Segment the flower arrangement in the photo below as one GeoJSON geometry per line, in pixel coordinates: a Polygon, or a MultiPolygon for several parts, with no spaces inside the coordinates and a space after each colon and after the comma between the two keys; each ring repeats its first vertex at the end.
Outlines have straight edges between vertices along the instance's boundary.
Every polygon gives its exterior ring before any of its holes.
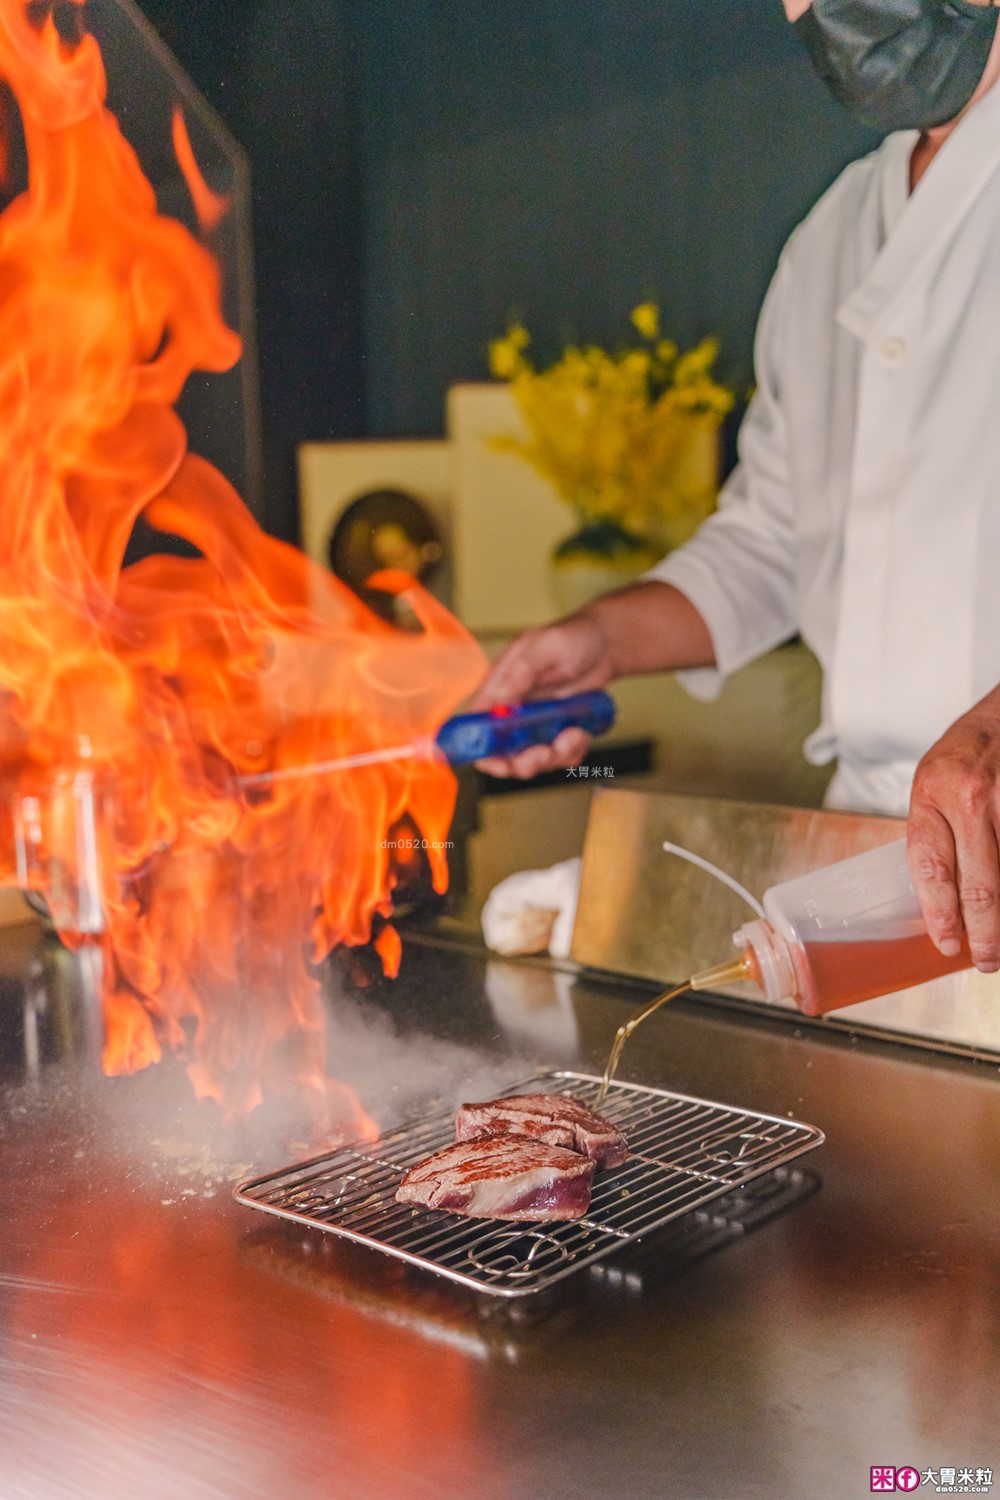
{"type": "Polygon", "coordinates": [[[568,346],[554,365],[538,370],[527,352],[532,339],[519,321],[488,346],[492,376],[508,381],[528,429],[526,438],[497,437],[496,445],[527,460],[577,513],[578,530],[555,550],[556,565],[581,554],[601,556],[606,563],[642,566],[687,539],[716,504],[718,427],[735,400],[732,391],[712,377],[719,341],[711,336],[685,353],[661,335],[659,306],[647,301],[631,311],[631,321],[643,343],[612,353],[597,347],[568,346]]]}

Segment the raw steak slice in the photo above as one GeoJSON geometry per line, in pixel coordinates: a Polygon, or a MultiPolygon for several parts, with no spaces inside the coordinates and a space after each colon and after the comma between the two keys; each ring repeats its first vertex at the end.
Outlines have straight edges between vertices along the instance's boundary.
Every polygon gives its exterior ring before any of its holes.
{"type": "Polygon", "coordinates": [[[505,1133],[453,1144],[417,1163],[404,1176],[396,1195],[396,1201],[440,1209],[467,1216],[538,1222],[580,1218],[589,1206],[591,1185],[595,1169],[594,1162],[576,1153],[527,1136],[505,1133]]]}
{"type": "Polygon", "coordinates": [[[618,1128],[573,1098],[556,1094],[511,1095],[484,1103],[465,1103],[460,1107],[456,1121],[456,1140],[464,1141],[501,1132],[513,1132],[534,1137],[547,1143],[578,1151],[601,1167],[614,1167],[622,1164],[628,1156],[627,1140],[618,1128]]]}

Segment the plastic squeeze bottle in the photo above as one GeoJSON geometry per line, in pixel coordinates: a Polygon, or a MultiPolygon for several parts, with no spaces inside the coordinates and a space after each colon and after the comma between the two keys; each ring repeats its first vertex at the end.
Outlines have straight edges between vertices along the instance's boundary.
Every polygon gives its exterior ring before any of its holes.
{"type": "Polygon", "coordinates": [[[707,990],[740,980],[754,981],[769,1002],[792,999],[804,1015],[815,1016],[973,966],[965,938],[958,956],[946,958],[939,953],[927,932],[905,859],[904,839],[769,888],[763,899],[764,916],[742,926],[733,937],[742,954],[701,972],[652,1000],[618,1028],[594,1107],[604,1099],[628,1039],[641,1024],[664,1005],[690,990],[707,990]]]}
{"type": "Polygon", "coordinates": [[[760,987],[769,1002],[790,997],[805,1015],[818,1015],[973,966],[966,940],[957,956],[948,959],[939,953],[927,932],[905,858],[904,839],[769,888],[763,897],[764,918],[747,923],[734,934],[734,941],[743,951],[743,958],[693,976],[691,989],[705,989],[735,977],[750,979],[760,987]]]}

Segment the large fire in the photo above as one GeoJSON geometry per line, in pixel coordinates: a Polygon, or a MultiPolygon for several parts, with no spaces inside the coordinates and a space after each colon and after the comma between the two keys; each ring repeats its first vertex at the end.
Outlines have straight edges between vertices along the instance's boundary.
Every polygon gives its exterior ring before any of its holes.
{"type": "MultiPolygon", "coordinates": [[[[45,896],[64,939],[102,944],[107,1072],[141,1069],[170,1048],[186,1052],[195,1088],[242,1112],[288,1072],[320,1089],[324,1073],[322,1008],[310,965],[339,944],[362,945],[391,913],[393,874],[385,835],[407,815],[425,835],[435,888],[447,883],[443,846],[453,807],[455,782],[444,763],[414,757],[322,775],[268,777],[268,773],[431,736],[482,674],[479,649],[449,613],[404,574],[384,577],[385,588],[404,591],[423,629],[408,634],[380,620],[332,577],[262,532],[224,477],[188,449],[174,403],[192,370],[222,371],[239,359],[239,341],[221,320],[218,270],[212,255],[180,223],[158,213],[152,189],[105,103],[105,77],[98,44],[89,34],[72,46],[26,0],[0,0],[0,69],[20,108],[29,162],[29,185],[0,216],[0,764],[3,795],[0,882],[25,884],[45,896]],[[125,549],[138,516],[195,546],[196,559],[158,555],[124,568],[125,549]]],[[[181,116],[175,116],[174,146],[206,233],[225,206],[202,181],[181,116]]],[[[398,937],[381,925],[376,944],[388,969],[399,963],[398,937]]]]}

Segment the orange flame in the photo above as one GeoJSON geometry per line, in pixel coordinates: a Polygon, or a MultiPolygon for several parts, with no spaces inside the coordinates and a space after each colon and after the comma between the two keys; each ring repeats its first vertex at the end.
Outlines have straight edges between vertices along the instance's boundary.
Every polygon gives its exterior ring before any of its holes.
{"type": "MultiPolygon", "coordinates": [[[[222,323],[216,263],[180,224],[158,213],[152,190],[105,103],[105,70],[93,36],[66,46],[51,20],[32,26],[22,0],[0,0],[0,67],[22,110],[29,161],[29,188],[0,215],[0,594],[0,771],[13,825],[0,840],[0,879],[42,890],[67,941],[89,934],[103,945],[107,1071],[129,1071],[157,1060],[163,1046],[192,1051],[194,1088],[244,1111],[291,1070],[320,1093],[325,1070],[322,1006],[310,966],[337,944],[365,944],[375,915],[390,916],[394,878],[385,833],[405,814],[423,831],[437,890],[448,881],[443,847],[453,807],[455,781],[442,762],[417,757],[325,775],[265,779],[270,772],[430,737],[482,674],[481,653],[463,628],[407,575],[382,577],[380,586],[407,592],[423,633],[403,634],[376,617],[334,578],[261,530],[221,474],[188,450],[173,404],[192,370],[223,371],[239,358],[239,339],[222,323]],[[140,512],[152,525],[194,544],[195,559],[158,555],[123,568],[123,551],[140,512]]],[[[398,938],[384,925],[378,947],[388,970],[398,966],[398,938]]]]}
{"type": "Polygon", "coordinates": [[[172,114],[172,137],[176,159],[189,189],[199,225],[204,233],[211,234],[228,211],[231,202],[227,196],[218,194],[209,188],[199,167],[190,140],[184,115],[179,105],[175,105],[172,114]]]}

